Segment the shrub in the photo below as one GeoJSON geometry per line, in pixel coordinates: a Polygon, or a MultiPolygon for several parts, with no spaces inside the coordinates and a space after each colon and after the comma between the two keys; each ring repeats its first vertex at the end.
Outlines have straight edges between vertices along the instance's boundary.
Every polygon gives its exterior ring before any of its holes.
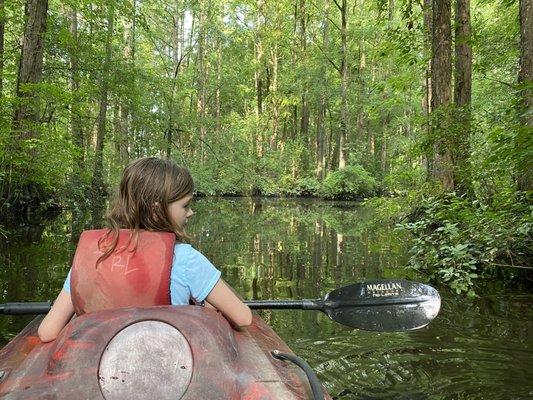
{"type": "Polygon", "coordinates": [[[514,268],[528,266],[533,256],[531,249],[532,223],[531,214],[533,207],[525,194],[517,194],[502,194],[500,199],[489,206],[475,201],[449,194],[422,199],[418,207],[408,217],[417,221],[406,221],[397,225],[397,229],[410,232],[413,238],[410,261],[410,267],[428,274],[432,280],[445,282],[458,293],[464,292],[475,296],[474,285],[477,279],[500,276],[506,279],[512,279],[528,269],[514,268]]]}
{"type": "Polygon", "coordinates": [[[297,180],[296,185],[296,190],[299,196],[311,197],[319,195],[321,185],[315,177],[304,177],[297,180]]]}
{"type": "Polygon", "coordinates": [[[317,196],[320,190],[320,184],[315,177],[309,177],[295,178],[290,175],[283,175],[278,183],[278,190],[279,194],[287,196],[299,196],[306,197],[317,196]]]}
{"type": "Polygon", "coordinates": [[[377,183],[374,177],[372,177],[361,165],[352,165],[329,174],[323,182],[322,195],[327,198],[334,199],[354,200],[373,195],[377,192],[377,183]]]}

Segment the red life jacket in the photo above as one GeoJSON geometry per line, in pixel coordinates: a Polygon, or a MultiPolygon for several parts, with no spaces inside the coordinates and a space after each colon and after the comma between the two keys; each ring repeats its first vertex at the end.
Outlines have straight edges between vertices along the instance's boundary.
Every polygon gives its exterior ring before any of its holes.
{"type": "Polygon", "coordinates": [[[108,242],[104,243],[99,247],[99,239],[105,234],[106,229],[84,231],[81,235],[73,262],[71,276],[71,296],[75,311],[77,315],[107,309],[112,309],[128,307],[145,307],[171,304],[170,295],[170,274],[173,258],[173,252],[176,239],[174,233],[160,232],[139,231],[136,249],[134,242],[128,245],[132,230],[124,229],[119,231],[119,238],[115,251],[108,257],[96,265],[97,261],[102,255],[108,242]]]}

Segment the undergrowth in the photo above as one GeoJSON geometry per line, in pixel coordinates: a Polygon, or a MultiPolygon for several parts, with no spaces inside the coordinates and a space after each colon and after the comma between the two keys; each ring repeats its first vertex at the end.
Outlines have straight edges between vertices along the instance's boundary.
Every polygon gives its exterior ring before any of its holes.
{"type": "Polygon", "coordinates": [[[395,223],[395,229],[411,234],[409,267],[428,276],[431,281],[445,283],[458,293],[464,293],[474,297],[476,285],[483,280],[494,278],[510,281],[518,278],[531,279],[533,252],[532,246],[533,206],[531,195],[523,192],[501,193],[488,204],[449,193],[434,195],[428,195],[418,192],[399,199],[373,199],[366,204],[372,206],[380,219],[395,223]]]}

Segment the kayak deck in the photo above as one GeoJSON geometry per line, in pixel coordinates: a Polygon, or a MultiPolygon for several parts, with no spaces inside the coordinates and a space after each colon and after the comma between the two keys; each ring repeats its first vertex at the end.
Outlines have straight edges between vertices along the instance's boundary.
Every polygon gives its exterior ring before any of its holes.
{"type": "MultiPolygon", "coordinates": [[[[72,320],[62,331],[55,341],[43,345],[37,336],[37,328],[42,318],[36,318],[22,332],[0,351],[0,398],[5,399],[128,399],[220,399],[267,400],[271,399],[296,400],[312,398],[310,386],[304,373],[292,364],[271,357],[272,349],[290,353],[290,349],[262,319],[255,315],[251,326],[240,331],[234,330],[222,316],[214,310],[195,306],[160,306],[160,307],[107,310],[83,315],[72,320]]],[[[325,399],[331,399],[325,392],[325,399]]]]}

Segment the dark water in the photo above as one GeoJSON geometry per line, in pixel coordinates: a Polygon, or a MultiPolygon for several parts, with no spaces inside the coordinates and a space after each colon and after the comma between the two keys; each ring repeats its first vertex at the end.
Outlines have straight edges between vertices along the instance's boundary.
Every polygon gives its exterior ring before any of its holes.
{"type": "MultiPolygon", "coordinates": [[[[439,287],[443,300],[441,313],[427,328],[405,333],[376,333],[352,330],[332,322],[324,315],[311,311],[265,311],[262,315],[298,355],[307,359],[314,368],[332,396],[337,399],[533,399],[533,295],[516,291],[488,290],[472,301],[439,287]]],[[[370,278],[399,278],[424,279],[403,268],[406,261],[405,239],[390,228],[372,222],[371,212],[351,203],[334,203],[294,200],[289,201],[237,199],[205,200],[195,203],[196,214],[188,228],[194,245],[207,255],[223,272],[223,276],[247,299],[317,298],[338,286],[370,278]]],[[[71,237],[70,215],[65,214],[51,222],[16,229],[0,239],[0,301],[31,301],[53,299],[62,285],[75,247],[75,238],[71,237]]],[[[28,317],[2,317],[0,321],[0,345],[4,345],[27,323],[28,317]]]]}

